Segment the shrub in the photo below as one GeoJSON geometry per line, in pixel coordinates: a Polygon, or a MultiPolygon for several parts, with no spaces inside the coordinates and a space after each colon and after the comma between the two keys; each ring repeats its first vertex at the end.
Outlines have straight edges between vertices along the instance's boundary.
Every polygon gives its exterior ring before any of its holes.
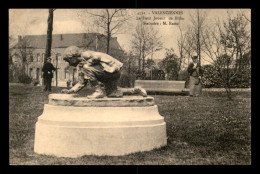
{"type": "Polygon", "coordinates": [[[187,70],[181,70],[179,76],[179,80],[181,81],[185,81],[185,88],[188,88],[189,84],[188,86],[189,82],[189,72],[188,74],[187,70]]]}
{"type": "Polygon", "coordinates": [[[165,80],[165,75],[164,71],[156,68],[155,67],[152,71],[152,80],[165,80]]]}
{"type": "MultiPolygon", "coordinates": [[[[203,68],[204,71],[202,79],[202,83],[205,88],[223,88],[224,86],[224,85],[216,69],[213,65],[207,65],[203,66],[203,68]]],[[[235,74],[230,83],[230,87],[233,88],[246,88],[251,87],[251,73],[250,69],[247,69],[245,68],[240,70],[235,74]]],[[[231,68],[231,74],[230,74],[232,77],[232,70],[231,68]]],[[[227,74],[223,74],[224,76],[227,74]]]]}
{"type": "Polygon", "coordinates": [[[24,73],[20,73],[22,74],[18,75],[18,82],[20,83],[29,84],[33,81],[32,80],[29,76],[24,73]]]}
{"type": "Polygon", "coordinates": [[[202,67],[204,72],[203,73],[202,79],[202,83],[205,88],[218,88],[222,87],[222,83],[221,80],[218,75],[216,68],[212,65],[206,65],[202,67]]]}
{"type": "Polygon", "coordinates": [[[122,73],[118,82],[118,86],[125,88],[128,87],[134,87],[135,83],[135,78],[136,78],[135,74],[122,73]]]}
{"type": "Polygon", "coordinates": [[[14,83],[19,83],[19,79],[18,78],[19,74],[21,74],[21,70],[17,68],[13,65],[9,65],[9,82],[14,83]]]}
{"type": "Polygon", "coordinates": [[[185,81],[189,80],[189,75],[187,71],[186,70],[182,70],[181,72],[180,70],[179,79],[181,81],[185,81]]]}
{"type": "Polygon", "coordinates": [[[246,88],[251,87],[251,74],[250,70],[243,69],[245,70],[240,70],[239,73],[236,74],[231,82],[231,84],[230,84],[232,88],[246,88]]]}
{"type": "Polygon", "coordinates": [[[14,70],[10,68],[9,69],[9,82],[14,82],[13,72],[14,70]]]}

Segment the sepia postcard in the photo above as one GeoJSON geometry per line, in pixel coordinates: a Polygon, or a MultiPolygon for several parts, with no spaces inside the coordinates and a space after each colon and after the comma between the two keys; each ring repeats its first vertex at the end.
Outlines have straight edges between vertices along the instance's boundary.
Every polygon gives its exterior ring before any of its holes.
{"type": "Polygon", "coordinates": [[[251,165],[251,9],[210,9],[150,8],[95,9],[91,8],[71,9],[52,8],[48,9],[13,9],[9,8],[9,55],[8,59],[9,75],[9,165],[16,165],[251,165]]]}

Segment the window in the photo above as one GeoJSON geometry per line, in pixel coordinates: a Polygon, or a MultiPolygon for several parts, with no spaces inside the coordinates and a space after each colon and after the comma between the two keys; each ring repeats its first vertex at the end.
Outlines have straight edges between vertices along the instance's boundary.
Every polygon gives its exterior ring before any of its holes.
{"type": "Polygon", "coordinates": [[[66,79],[66,69],[64,69],[64,79],[66,79]]]}
{"type": "Polygon", "coordinates": [[[58,69],[58,75],[59,73],[58,79],[60,79],[61,81],[62,77],[62,70],[60,69],[58,69]]]}
{"type": "Polygon", "coordinates": [[[33,68],[30,68],[29,71],[29,77],[32,77],[32,74],[33,68]]]}
{"type": "Polygon", "coordinates": [[[73,69],[72,79],[73,83],[76,79],[76,69],[73,69]]]}
{"type": "Polygon", "coordinates": [[[41,61],[40,53],[37,53],[37,61],[41,62],[39,61],[41,61]]]}
{"type": "Polygon", "coordinates": [[[37,56],[34,56],[33,59],[34,62],[37,62],[38,60],[37,56]]]}
{"type": "Polygon", "coordinates": [[[33,55],[30,55],[30,62],[33,62],[33,55]]]}
{"type": "Polygon", "coordinates": [[[38,67],[36,70],[36,79],[39,80],[40,73],[40,69],[38,67]]]}
{"type": "Polygon", "coordinates": [[[61,55],[62,54],[58,53],[56,55],[58,59],[59,62],[61,62],[61,55]]]}

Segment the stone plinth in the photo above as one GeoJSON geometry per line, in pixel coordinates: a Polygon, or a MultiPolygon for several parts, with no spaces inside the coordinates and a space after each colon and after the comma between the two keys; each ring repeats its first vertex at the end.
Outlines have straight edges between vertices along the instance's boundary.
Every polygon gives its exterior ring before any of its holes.
{"type": "Polygon", "coordinates": [[[79,157],[85,155],[96,155],[101,156],[105,155],[116,156],[124,155],[136,152],[148,151],[163,146],[167,144],[166,131],[166,125],[162,116],[158,113],[158,109],[152,97],[126,96],[122,98],[113,98],[89,99],[70,94],[49,94],[49,104],[45,104],[43,114],[38,119],[35,130],[35,138],[34,151],[39,154],[53,155],[60,157],[79,157]]]}
{"type": "Polygon", "coordinates": [[[83,107],[133,107],[139,107],[152,106],[154,105],[154,101],[153,97],[132,96],[125,96],[121,98],[106,98],[108,97],[97,99],[88,99],[85,97],[80,97],[76,94],[50,94],[49,97],[49,104],[51,105],[64,106],[83,107]]]}

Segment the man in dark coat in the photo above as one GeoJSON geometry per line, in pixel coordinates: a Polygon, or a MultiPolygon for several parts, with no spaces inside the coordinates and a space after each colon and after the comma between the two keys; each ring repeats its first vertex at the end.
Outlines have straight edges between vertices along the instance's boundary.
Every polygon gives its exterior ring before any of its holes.
{"type": "Polygon", "coordinates": [[[44,65],[42,69],[43,73],[44,84],[45,86],[44,91],[51,91],[51,84],[53,76],[53,71],[57,70],[56,69],[51,62],[51,57],[49,57],[48,56],[47,61],[44,65]]]}

